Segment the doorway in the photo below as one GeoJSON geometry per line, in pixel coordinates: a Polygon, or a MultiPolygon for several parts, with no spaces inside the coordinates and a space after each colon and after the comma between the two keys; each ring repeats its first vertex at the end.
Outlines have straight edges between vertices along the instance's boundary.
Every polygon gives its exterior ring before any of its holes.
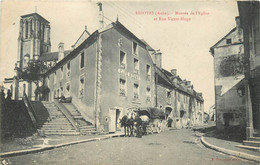
{"type": "Polygon", "coordinates": [[[109,132],[115,132],[120,128],[119,123],[119,121],[120,111],[121,113],[120,109],[116,108],[110,108],[109,111],[109,119],[110,117],[109,124],[109,132]]]}

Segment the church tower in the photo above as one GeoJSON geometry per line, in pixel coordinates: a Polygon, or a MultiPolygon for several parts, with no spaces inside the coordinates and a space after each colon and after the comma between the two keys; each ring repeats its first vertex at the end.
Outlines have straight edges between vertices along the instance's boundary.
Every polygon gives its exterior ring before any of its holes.
{"type": "Polygon", "coordinates": [[[29,14],[21,16],[20,23],[20,28],[18,40],[18,48],[17,63],[17,67],[21,68],[25,68],[30,60],[37,60],[42,53],[50,52],[51,50],[50,33],[50,26],[48,21],[37,13],[31,13],[33,14],[29,14]]]}

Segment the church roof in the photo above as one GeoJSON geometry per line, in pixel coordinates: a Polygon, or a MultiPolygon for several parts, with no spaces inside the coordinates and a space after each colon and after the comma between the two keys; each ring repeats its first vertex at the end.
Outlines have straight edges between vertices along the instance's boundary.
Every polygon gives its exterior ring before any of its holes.
{"type": "MultiPolygon", "coordinates": [[[[42,61],[46,61],[44,62],[51,61],[57,61],[58,60],[58,56],[59,52],[58,51],[56,52],[50,52],[44,53],[38,58],[42,61]]],[[[64,51],[64,57],[66,57],[71,51],[72,50],[68,50],[64,51]]]]}
{"type": "Polygon", "coordinates": [[[27,17],[34,16],[34,15],[40,18],[48,23],[50,22],[48,21],[40,15],[37,13],[32,13],[30,14],[23,15],[20,17],[24,18],[27,17]]]}

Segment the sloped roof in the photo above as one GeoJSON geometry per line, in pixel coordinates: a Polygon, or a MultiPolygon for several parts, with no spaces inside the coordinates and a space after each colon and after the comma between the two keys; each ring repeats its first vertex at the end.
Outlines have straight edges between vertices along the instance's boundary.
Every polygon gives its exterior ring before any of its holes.
{"type": "MultiPolygon", "coordinates": [[[[46,62],[49,61],[57,61],[58,60],[58,56],[59,52],[57,51],[58,52],[53,52],[43,53],[39,58],[39,60],[46,62]]],[[[64,57],[66,57],[71,51],[72,50],[68,50],[64,51],[64,57]]]]}
{"type": "MultiPolygon", "coordinates": [[[[192,95],[197,99],[201,101],[204,101],[203,98],[202,99],[194,89],[191,93],[191,91],[187,90],[188,89],[182,86],[183,85],[178,85],[174,83],[171,79],[171,78],[173,75],[168,71],[164,69],[160,68],[156,66],[155,65],[156,69],[155,67],[156,74],[157,74],[165,81],[160,81],[167,84],[164,85],[172,86],[171,87],[176,89],[189,95],[192,95]]],[[[176,76],[176,77],[182,81],[180,77],[178,76],[176,76]]]]}
{"type": "Polygon", "coordinates": [[[77,47],[78,46],[85,40],[90,36],[90,33],[85,29],[78,39],[73,46],[73,47],[77,47]]]}
{"type": "Polygon", "coordinates": [[[147,51],[156,51],[143,39],[140,40],[145,44],[147,49],[149,50],[147,51]]]}

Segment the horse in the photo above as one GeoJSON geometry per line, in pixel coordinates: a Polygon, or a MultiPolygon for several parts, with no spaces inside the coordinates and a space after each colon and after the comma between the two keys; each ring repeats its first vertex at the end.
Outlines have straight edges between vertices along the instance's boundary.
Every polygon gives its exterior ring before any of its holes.
{"type": "Polygon", "coordinates": [[[121,127],[124,127],[125,138],[126,137],[126,133],[127,131],[127,136],[132,136],[133,136],[133,135],[134,119],[132,114],[131,113],[127,113],[129,114],[123,116],[120,122],[121,123],[121,127]],[[129,134],[129,128],[130,130],[130,135],[129,134]]]}

